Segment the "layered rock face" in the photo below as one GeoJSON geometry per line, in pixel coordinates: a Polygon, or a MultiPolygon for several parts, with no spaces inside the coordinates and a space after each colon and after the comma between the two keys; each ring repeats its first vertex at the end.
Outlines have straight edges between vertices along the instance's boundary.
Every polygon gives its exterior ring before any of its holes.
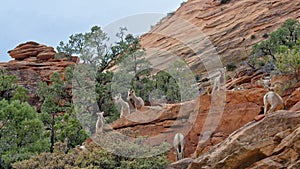
{"type": "Polygon", "coordinates": [[[267,38],[268,34],[277,29],[286,19],[300,19],[300,2],[296,0],[295,1],[287,0],[230,0],[228,3],[220,4],[220,0],[187,0],[174,14],[170,14],[159,23],[152,28],[149,32],[141,37],[141,44],[147,51],[147,57],[159,69],[166,69],[168,65],[175,59],[171,55],[184,59],[192,70],[198,74],[206,69],[208,71],[210,64],[212,58],[216,63],[220,63],[216,59],[211,56],[217,54],[220,58],[223,66],[230,62],[238,63],[247,58],[253,45],[267,38]]]}
{"type": "Polygon", "coordinates": [[[263,120],[256,122],[251,122],[230,135],[226,140],[216,146],[205,154],[194,160],[188,159],[173,164],[169,166],[169,169],[174,168],[172,169],[178,168],[183,166],[189,169],[220,168],[224,169],[247,168],[286,168],[295,169],[300,167],[300,151],[299,147],[300,139],[300,112],[279,111],[273,114],[267,115],[263,120]]]}
{"type": "Polygon", "coordinates": [[[10,61],[7,63],[0,63],[0,69],[4,69],[9,73],[7,74],[16,75],[18,79],[18,83],[23,86],[29,90],[30,98],[30,104],[36,106],[39,104],[39,100],[36,94],[37,89],[40,82],[45,82],[49,83],[51,75],[56,72],[63,73],[67,66],[74,65],[80,61],[77,57],[73,57],[73,61],[66,58],[58,59],[54,59],[55,52],[53,47],[48,47],[44,45],[34,42],[27,42],[17,46],[17,47],[9,52],[10,56],[16,59],[10,61]]]}
{"type": "MultiPolygon", "coordinates": [[[[230,135],[234,131],[251,121],[261,112],[262,104],[262,97],[267,91],[263,89],[253,89],[246,92],[244,91],[228,91],[221,94],[224,96],[205,95],[201,95],[198,99],[180,104],[167,104],[164,108],[150,107],[146,107],[140,112],[136,112],[111,124],[111,128],[118,130],[124,130],[131,129],[134,133],[136,135],[149,137],[147,143],[151,145],[158,145],[164,142],[169,142],[172,146],[175,133],[180,132],[185,135],[185,157],[197,156],[206,152],[213,146],[219,143],[230,135]],[[223,109],[212,111],[216,108],[215,104],[224,104],[223,109]],[[214,102],[213,100],[217,98],[214,102]]],[[[172,150],[167,157],[171,160],[175,162],[175,157],[172,150]]]]}
{"type": "Polygon", "coordinates": [[[31,41],[18,45],[15,49],[8,51],[8,52],[11,57],[17,60],[22,60],[31,57],[35,57],[40,60],[43,60],[54,59],[55,52],[53,47],[51,47],[44,45],[31,41]]]}

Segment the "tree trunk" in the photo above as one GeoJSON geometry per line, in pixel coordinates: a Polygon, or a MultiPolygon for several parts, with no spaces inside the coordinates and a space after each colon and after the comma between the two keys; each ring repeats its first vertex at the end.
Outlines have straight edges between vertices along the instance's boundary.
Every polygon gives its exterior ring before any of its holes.
{"type": "Polygon", "coordinates": [[[55,139],[54,141],[55,135],[54,129],[55,121],[54,119],[55,113],[52,112],[51,115],[52,115],[51,130],[51,143],[50,152],[53,153],[54,149],[54,145],[55,139]]]}

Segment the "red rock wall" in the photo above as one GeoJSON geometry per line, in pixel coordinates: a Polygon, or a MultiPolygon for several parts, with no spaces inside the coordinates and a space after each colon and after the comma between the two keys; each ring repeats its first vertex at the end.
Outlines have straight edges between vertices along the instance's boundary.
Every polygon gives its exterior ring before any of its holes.
{"type": "Polygon", "coordinates": [[[228,3],[220,5],[220,0],[188,0],[188,2],[183,4],[175,13],[173,16],[167,17],[158,24],[153,27],[149,32],[141,37],[141,43],[144,48],[149,49],[154,49],[157,51],[148,54],[147,59],[155,60],[158,56],[166,66],[169,60],[163,60],[164,56],[161,52],[168,51],[185,59],[191,69],[198,73],[204,71],[201,59],[207,54],[207,50],[197,51],[201,49],[203,36],[195,35],[195,27],[202,31],[205,36],[210,40],[215,47],[224,65],[229,62],[233,62],[238,63],[247,58],[253,45],[265,39],[263,35],[268,34],[276,29],[286,20],[291,18],[300,20],[300,2],[296,0],[232,0],[228,3]],[[191,44],[197,44],[193,52],[187,45],[187,40],[191,44]]]}
{"type": "MultiPolygon", "coordinates": [[[[219,121],[216,126],[209,126],[214,124],[207,123],[207,117],[211,106],[211,95],[200,95],[199,100],[186,102],[181,104],[167,105],[167,107],[160,111],[155,111],[145,110],[141,112],[136,112],[130,115],[127,119],[123,118],[111,124],[112,128],[119,130],[130,129],[134,131],[134,136],[147,136],[150,138],[148,143],[151,145],[157,145],[165,141],[173,145],[173,138],[176,132],[186,131],[185,142],[186,140],[185,149],[185,157],[189,157],[201,154],[209,150],[210,147],[219,143],[223,140],[230,134],[247,123],[253,120],[255,116],[259,114],[263,105],[262,100],[263,96],[267,91],[263,89],[253,89],[249,90],[227,91],[225,100],[218,100],[225,103],[224,111],[220,119],[212,119],[219,121]],[[200,138],[203,134],[202,130],[205,123],[207,124],[206,128],[210,128],[215,129],[206,142],[198,144],[200,138]],[[140,123],[134,122],[142,119],[146,121],[140,123]],[[148,120],[144,119],[148,116],[148,120]],[[142,118],[138,119],[140,115],[142,118]]],[[[172,150],[168,156],[170,160],[174,161],[175,157],[172,150]]],[[[214,104],[220,104],[215,102],[214,104]]]]}

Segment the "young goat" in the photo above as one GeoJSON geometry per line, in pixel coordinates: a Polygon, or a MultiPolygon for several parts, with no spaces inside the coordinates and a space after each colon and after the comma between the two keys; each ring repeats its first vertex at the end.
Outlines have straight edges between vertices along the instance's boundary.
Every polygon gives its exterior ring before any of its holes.
{"type": "Polygon", "coordinates": [[[130,90],[129,97],[129,98],[133,99],[135,108],[140,109],[144,106],[144,102],[142,98],[141,97],[137,97],[135,94],[135,91],[134,90],[130,90]]]}
{"type": "Polygon", "coordinates": [[[101,134],[103,132],[104,122],[104,117],[103,116],[104,112],[99,112],[101,113],[97,113],[98,117],[96,124],[96,134],[101,134]]]}
{"type": "Polygon", "coordinates": [[[274,111],[284,109],[284,103],[282,98],[281,97],[281,96],[274,92],[272,91],[270,91],[266,93],[263,98],[264,106],[264,114],[266,114],[274,112],[274,111]],[[267,111],[269,105],[271,106],[269,110],[267,111]]]}
{"type": "Polygon", "coordinates": [[[128,103],[123,100],[120,93],[119,93],[114,97],[114,101],[119,104],[121,105],[120,119],[122,116],[126,116],[130,114],[130,108],[128,103]]]}
{"type": "Polygon", "coordinates": [[[180,160],[184,158],[184,135],[181,133],[176,133],[175,137],[174,138],[173,144],[175,151],[176,157],[176,161],[180,160]]]}

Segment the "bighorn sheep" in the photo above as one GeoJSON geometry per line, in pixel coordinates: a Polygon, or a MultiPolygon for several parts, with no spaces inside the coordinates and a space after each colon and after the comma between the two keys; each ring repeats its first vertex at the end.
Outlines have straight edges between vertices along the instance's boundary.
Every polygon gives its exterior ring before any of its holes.
{"type": "Polygon", "coordinates": [[[130,110],[131,113],[136,111],[136,106],[135,108],[133,99],[130,98],[130,90],[129,88],[127,96],[127,100],[126,100],[129,106],[130,110]]]}
{"type": "Polygon", "coordinates": [[[86,146],[84,141],[82,144],[82,145],[79,146],[79,145],[75,147],[83,151],[86,151],[86,146]]]}
{"type": "Polygon", "coordinates": [[[212,90],[212,94],[216,91],[220,90],[221,88],[221,84],[225,82],[225,78],[224,76],[226,69],[224,68],[222,68],[217,70],[219,71],[213,76],[217,76],[214,78],[214,84],[212,90]]]}
{"type": "Polygon", "coordinates": [[[104,112],[99,112],[101,113],[97,113],[98,117],[96,124],[96,134],[101,134],[103,132],[104,122],[104,117],[103,116],[104,112]]]}
{"type": "Polygon", "coordinates": [[[176,133],[174,139],[173,144],[175,151],[176,157],[176,161],[180,160],[184,158],[184,135],[181,133],[176,133]]]}
{"type": "Polygon", "coordinates": [[[128,103],[123,100],[120,93],[119,93],[114,97],[114,101],[119,104],[121,105],[120,118],[123,118],[121,117],[126,116],[130,114],[130,108],[128,103]]]}
{"type": "Polygon", "coordinates": [[[280,95],[279,95],[276,93],[272,91],[270,91],[266,93],[263,98],[264,106],[264,114],[272,113],[273,112],[277,110],[280,110],[284,108],[284,104],[283,100],[280,95]],[[271,106],[269,110],[267,111],[269,105],[271,106]]]}
{"type": "Polygon", "coordinates": [[[271,83],[271,78],[268,76],[265,77],[261,79],[262,85],[264,88],[269,88],[271,83]]]}
{"type": "Polygon", "coordinates": [[[133,99],[135,108],[140,109],[144,106],[144,102],[142,98],[141,97],[137,97],[135,94],[135,91],[134,90],[130,90],[129,97],[129,98],[133,99]]]}

